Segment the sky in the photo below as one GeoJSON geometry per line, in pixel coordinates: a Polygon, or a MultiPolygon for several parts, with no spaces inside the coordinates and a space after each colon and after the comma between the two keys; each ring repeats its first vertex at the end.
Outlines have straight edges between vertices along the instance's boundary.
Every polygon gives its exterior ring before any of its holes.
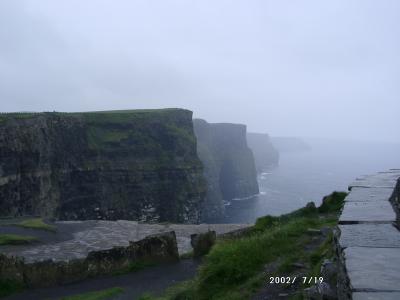
{"type": "Polygon", "coordinates": [[[400,0],[339,0],[331,1],[309,0],[95,0],[0,0],[0,111],[81,111],[146,108],[180,107],[194,110],[194,116],[213,122],[230,122],[247,124],[249,131],[266,132],[276,136],[302,136],[353,139],[371,141],[400,142],[400,0]]]}

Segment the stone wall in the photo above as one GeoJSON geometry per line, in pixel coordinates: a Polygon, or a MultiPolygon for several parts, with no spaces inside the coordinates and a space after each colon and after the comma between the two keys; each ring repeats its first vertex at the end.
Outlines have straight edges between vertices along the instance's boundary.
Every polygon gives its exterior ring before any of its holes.
{"type": "Polygon", "coordinates": [[[393,169],[386,172],[382,172],[372,175],[359,178],[349,186],[350,193],[346,196],[344,207],[339,220],[339,224],[335,236],[338,265],[338,299],[400,299],[400,289],[398,283],[400,279],[400,233],[397,226],[398,220],[396,213],[396,207],[399,197],[399,186],[400,169],[393,169]]]}
{"type": "Polygon", "coordinates": [[[106,250],[96,251],[90,252],[86,258],[82,259],[75,259],[67,261],[58,261],[48,260],[31,263],[25,263],[24,259],[19,257],[7,256],[0,253],[0,278],[4,281],[11,281],[27,287],[42,287],[68,283],[85,279],[91,277],[122,272],[126,272],[136,267],[151,264],[175,261],[179,260],[179,257],[175,233],[172,231],[170,232],[149,236],[142,240],[135,242],[130,242],[128,247],[116,247],[106,250]]]}

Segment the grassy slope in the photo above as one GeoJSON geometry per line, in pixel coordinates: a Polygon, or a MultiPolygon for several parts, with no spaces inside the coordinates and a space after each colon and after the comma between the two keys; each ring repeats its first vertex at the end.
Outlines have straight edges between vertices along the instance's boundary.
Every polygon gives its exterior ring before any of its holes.
{"type": "Polygon", "coordinates": [[[270,275],[290,275],[293,270],[292,263],[300,261],[307,264],[310,276],[317,276],[323,259],[332,255],[331,236],[311,253],[306,252],[306,245],[313,242],[308,230],[310,228],[334,227],[337,223],[337,218],[341,208],[346,194],[336,192],[326,198],[323,205],[317,208],[311,206],[300,209],[292,213],[278,217],[266,216],[257,220],[251,234],[242,238],[220,241],[215,245],[205,260],[194,280],[182,283],[169,289],[162,298],[154,298],[147,294],[141,299],[187,299],[231,299],[247,299],[264,285],[267,278],[262,272],[265,265],[278,261],[278,268],[275,273],[270,275]]]}

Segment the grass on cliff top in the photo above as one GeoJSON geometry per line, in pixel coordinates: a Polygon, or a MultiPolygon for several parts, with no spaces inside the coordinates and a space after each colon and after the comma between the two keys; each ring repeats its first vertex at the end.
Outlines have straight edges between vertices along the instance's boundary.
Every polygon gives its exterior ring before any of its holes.
{"type": "Polygon", "coordinates": [[[27,219],[15,224],[17,226],[27,228],[42,230],[50,231],[55,232],[57,229],[58,228],[54,225],[46,224],[42,218],[33,218],[31,219],[27,219]]]}
{"type": "Polygon", "coordinates": [[[146,118],[150,116],[154,117],[155,116],[161,117],[175,111],[188,111],[180,108],[165,108],[163,109],[143,109],[121,110],[98,111],[76,112],[58,112],[54,111],[50,112],[20,112],[0,113],[0,122],[5,121],[9,119],[27,119],[39,117],[45,115],[63,115],[73,117],[84,117],[87,121],[92,122],[97,122],[101,123],[105,120],[109,121],[113,121],[121,123],[134,119],[141,119],[146,118]]]}
{"type": "Polygon", "coordinates": [[[258,219],[255,225],[248,235],[240,238],[220,240],[206,257],[195,279],[176,285],[167,290],[163,297],[155,298],[150,295],[143,295],[141,299],[177,300],[182,299],[189,300],[216,299],[223,300],[248,299],[265,284],[268,279],[267,276],[281,273],[290,274],[293,262],[305,261],[313,274],[319,272],[319,267],[330,245],[329,239],[319,248],[314,252],[308,253],[305,246],[313,243],[308,228],[319,229],[323,227],[334,227],[337,223],[338,215],[343,204],[346,193],[335,192],[324,198],[324,203],[318,208],[312,205],[307,206],[291,213],[277,217],[267,216],[258,219]],[[263,274],[264,265],[278,263],[278,273],[263,274]]]}
{"type": "Polygon", "coordinates": [[[70,296],[62,298],[60,299],[63,300],[105,300],[112,299],[116,296],[119,295],[124,292],[124,289],[123,289],[119,287],[114,287],[112,288],[106,289],[98,291],[90,292],[82,294],[70,296]]]}
{"type": "Polygon", "coordinates": [[[20,235],[12,234],[0,234],[0,245],[15,245],[28,244],[37,240],[35,237],[29,236],[20,235]]]}

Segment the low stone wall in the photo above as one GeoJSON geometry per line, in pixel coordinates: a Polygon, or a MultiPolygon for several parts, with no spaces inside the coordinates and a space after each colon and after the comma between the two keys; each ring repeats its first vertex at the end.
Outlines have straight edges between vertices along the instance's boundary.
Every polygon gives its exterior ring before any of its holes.
{"type": "Polygon", "coordinates": [[[399,205],[400,187],[399,179],[400,175],[400,169],[393,169],[386,172],[382,172],[358,179],[348,187],[350,191],[347,197],[339,220],[339,224],[334,236],[336,244],[336,249],[338,270],[337,274],[338,280],[338,299],[400,299],[400,288],[398,284],[400,280],[400,233],[397,226],[399,218],[397,213],[399,205]]]}
{"type": "Polygon", "coordinates": [[[90,252],[86,258],[66,261],[58,261],[48,260],[31,263],[25,263],[24,259],[19,257],[8,256],[0,254],[0,276],[1,280],[8,280],[29,287],[41,287],[69,283],[100,275],[112,274],[127,271],[136,265],[167,262],[180,260],[179,259],[176,237],[174,231],[150,236],[136,242],[130,242],[127,247],[114,247],[110,249],[90,252]]]}

